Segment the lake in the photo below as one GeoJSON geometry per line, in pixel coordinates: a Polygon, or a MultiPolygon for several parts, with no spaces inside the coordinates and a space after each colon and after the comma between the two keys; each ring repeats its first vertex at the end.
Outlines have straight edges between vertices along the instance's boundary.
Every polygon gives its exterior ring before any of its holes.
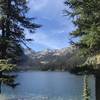
{"type": "MultiPolygon", "coordinates": [[[[17,79],[16,77],[16,82],[21,83],[17,87],[13,89],[10,87],[3,84],[1,88],[2,92],[0,96],[0,100],[83,100],[83,76],[78,76],[71,74],[67,72],[35,72],[30,71],[28,72],[21,72],[17,73],[18,75],[17,79]]],[[[89,88],[91,95],[91,99],[89,100],[95,100],[95,80],[94,76],[90,75],[89,78],[89,88]]]]}

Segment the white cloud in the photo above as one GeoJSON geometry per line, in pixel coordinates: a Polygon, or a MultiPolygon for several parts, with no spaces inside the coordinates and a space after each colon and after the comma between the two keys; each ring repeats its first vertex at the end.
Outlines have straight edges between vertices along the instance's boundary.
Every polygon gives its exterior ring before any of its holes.
{"type": "Polygon", "coordinates": [[[35,41],[31,42],[31,46],[33,42],[34,43],[46,46],[48,48],[55,49],[59,48],[56,44],[55,40],[51,39],[50,38],[50,37],[42,32],[39,32],[35,34],[27,34],[27,38],[33,38],[34,40],[35,41]]]}
{"type": "Polygon", "coordinates": [[[46,48],[46,47],[48,48],[55,49],[64,47],[68,45],[69,39],[68,41],[69,37],[69,31],[70,33],[73,29],[74,28],[72,24],[70,19],[68,19],[68,17],[63,16],[63,11],[61,10],[64,10],[64,1],[66,0],[30,0],[29,5],[30,5],[30,9],[29,16],[35,16],[37,19],[35,21],[40,24],[43,25],[42,27],[37,30],[35,34],[31,35],[27,34],[27,38],[33,38],[34,40],[33,42],[28,45],[34,46],[36,44],[38,47],[39,45],[41,50],[41,47],[46,48]]]}

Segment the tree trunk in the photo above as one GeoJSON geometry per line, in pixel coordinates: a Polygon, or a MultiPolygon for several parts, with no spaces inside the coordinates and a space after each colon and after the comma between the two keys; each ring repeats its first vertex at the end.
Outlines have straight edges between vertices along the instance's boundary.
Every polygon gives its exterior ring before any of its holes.
{"type": "MultiPolygon", "coordinates": [[[[0,81],[0,95],[1,93],[1,79],[0,81]]],[[[0,71],[0,79],[2,76],[2,71],[0,71]]]]}
{"type": "Polygon", "coordinates": [[[1,80],[0,82],[0,95],[1,93],[1,80]]]}
{"type": "Polygon", "coordinates": [[[96,75],[95,78],[95,82],[96,94],[96,100],[100,100],[100,73],[96,75]]]}

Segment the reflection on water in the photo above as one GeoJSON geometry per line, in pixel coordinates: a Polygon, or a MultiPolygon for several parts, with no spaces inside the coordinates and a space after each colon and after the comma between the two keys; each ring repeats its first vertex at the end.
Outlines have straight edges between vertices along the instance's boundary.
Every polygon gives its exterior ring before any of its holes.
{"type": "Polygon", "coordinates": [[[84,75],[84,79],[83,92],[83,100],[90,100],[90,96],[91,96],[90,92],[91,92],[88,85],[88,75],[84,75]]]}
{"type": "Polygon", "coordinates": [[[0,100],[5,100],[6,97],[3,95],[2,94],[2,85],[4,84],[12,88],[15,88],[18,84],[19,86],[19,84],[15,82],[16,75],[12,75],[9,73],[10,74],[4,73],[3,72],[0,76],[0,95],[1,93],[0,98],[3,98],[0,100]]]}
{"type": "Polygon", "coordinates": [[[3,84],[5,84],[13,88],[14,88],[18,85],[20,84],[16,83],[15,84],[15,80],[16,76],[14,75],[2,75],[0,79],[0,83],[3,84]]]}
{"type": "MultiPolygon", "coordinates": [[[[7,98],[7,100],[83,100],[83,78],[85,77],[81,76],[76,76],[66,72],[21,72],[23,73],[18,73],[18,77],[16,77],[15,83],[21,83],[17,87],[13,89],[10,87],[4,84],[2,84],[2,98],[7,98]]],[[[89,82],[89,87],[91,90],[91,95],[90,100],[95,100],[95,81],[93,76],[89,76],[88,78],[89,82]]]]}

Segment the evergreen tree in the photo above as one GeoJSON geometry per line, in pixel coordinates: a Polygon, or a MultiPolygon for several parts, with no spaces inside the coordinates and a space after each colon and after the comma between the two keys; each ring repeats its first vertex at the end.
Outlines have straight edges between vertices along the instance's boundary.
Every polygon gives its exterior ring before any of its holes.
{"type": "Polygon", "coordinates": [[[18,59],[18,58],[22,53],[23,52],[21,44],[22,43],[26,44],[23,42],[28,41],[32,39],[26,39],[25,36],[25,29],[28,29],[29,31],[29,32],[33,33],[35,29],[40,27],[41,26],[34,23],[33,24],[33,19],[35,18],[29,18],[27,17],[27,13],[29,9],[27,6],[27,1],[25,0],[0,0],[0,59],[7,59],[9,58],[18,59]]]}
{"type": "MultiPolygon", "coordinates": [[[[15,76],[7,74],[4,73],[9,72],[13,70],[15,66],[13,63],[15,63],[19,58],[23,52],[22,43],[25,45],[27,45],[23,42],[27,41],[29,41],[32,39],[26,39],[25,36],[25,29],[29,30],[29,32],[34,33],[35,29],[40,27],[41,26],[34,23],[33,24],[33,19],[35,18],[29,18],[27,17],[27,13],[29,9],[27,5],[27,2],[29,1],[23,0],[0,0],[0,87],[1,87],[1,83],[4,83],[10,86],[14,87],[18,84],[14,83],[14,78],[15,76]]],[[[1,88],[0,90],[1,93],[1,88]]]]}
{"type": "Polygon", "coordinates": [[[73,22],[76,27],[76,30],[70,33],[73,37],[77,38],[77,36],[80,40],[77,42],[72,41],[72,43],[73,43],[78,46],[81,50],[82,54],[90,56],[95,55],[95,53],[99,52],[100,50],[100,0],[66,0],[65,5],[69,6],[69,8],[65,10],[67,13],[69,17],[70,15],[73,19],[73,22]]]}
{"type": "Polygon", "coordinates": [[[26,39],[25,36],[25,29],[29,30],[29,32],[34,33],[35,29],[39,28],[41,26],[39,25],[38,25],[33,22],[34,18],[28,18],[27,15],[28,17],[27,13],[29,9],[27,5],[27,2],[29,1],[23,0],[0,0],[0,60],[1,58],[0,63],[0,74],[1,74],[6,71],[11,71],[14,67],[15,66],[8,63],[9,61],[7,60],[9,59],[11,60],[10,63],[16,63],[19,59],[23,52],[22,43],[25,45],[27,45],[23,42],[27,41],[29,41],[32,39],[26,39]]]}

